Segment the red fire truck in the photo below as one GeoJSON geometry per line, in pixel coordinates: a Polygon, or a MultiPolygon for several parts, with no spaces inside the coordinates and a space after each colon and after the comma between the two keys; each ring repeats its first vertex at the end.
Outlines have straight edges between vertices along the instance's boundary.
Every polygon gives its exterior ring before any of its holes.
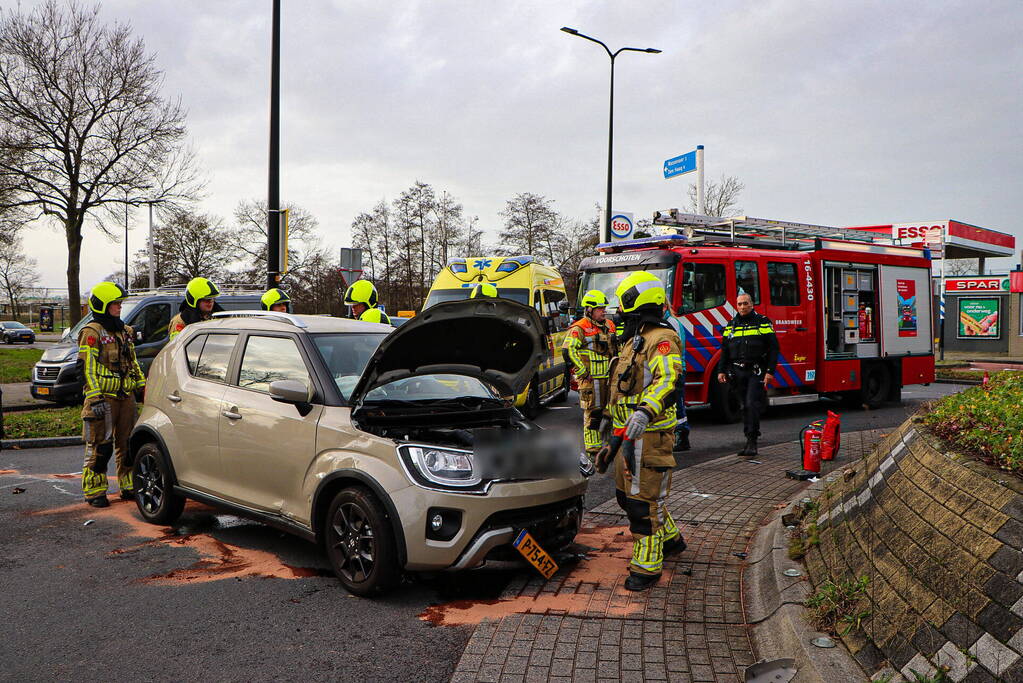
{"type": "Polygon", "coordinates": [[[862,231],[744,217],[724,219],[670,211],[656,213],[648,237],[598,244],[598,254],[584,259],[579,293],[598,288],[608,296],[612,311],[618,304],[613,295],[618,283],[633,270],[648,270],[659,276],[669,289],[670,307],[685,328],[686,405],[710,404],[721,419],[732,422],[740,417],[737,399],[715,379],[723,329],[736,313],[733,303],[740,292],[751,294],[757,311],[772,319],[781,348],[774,386],[769,393],[771,405],[819,400],[821,396],[844,396],[874,408],[889,400],[900,400],[902,386],[933,382],[934,372],[930,253],[925,249],[891,245],[887,238],[862,231]]]}

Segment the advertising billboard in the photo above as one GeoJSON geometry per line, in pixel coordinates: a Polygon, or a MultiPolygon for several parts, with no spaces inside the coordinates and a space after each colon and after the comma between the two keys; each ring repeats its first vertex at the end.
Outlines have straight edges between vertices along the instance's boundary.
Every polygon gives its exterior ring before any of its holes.
{"type": "Polygon", "coordinates": [[[959,307],[959,316],[957,338],[962,339],[976,339],[980,338],[995,339],[1000,338],[1000,298],[976,298],[961,296],[958,301],[959,307]]]}

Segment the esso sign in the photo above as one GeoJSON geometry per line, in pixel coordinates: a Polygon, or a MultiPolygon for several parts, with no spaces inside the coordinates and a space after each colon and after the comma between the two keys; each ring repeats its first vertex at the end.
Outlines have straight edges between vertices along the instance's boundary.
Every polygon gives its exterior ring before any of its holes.
{"type": "Polygon", "coordinates": [[[610,228],[611,238],[621,240],[631,238],[634,229],[633,220],[631,214],[618,213],[612,216],[610,223],[610,228]]]}
{"type": "Polygon", "coordinates": [[[945,225],[942,222],[937,224],[897,224],[892,226],[892,240],[901,242],[903,241],[910,242],[925,242],[929,244],[940,244],[943,238],[945,225]]]}

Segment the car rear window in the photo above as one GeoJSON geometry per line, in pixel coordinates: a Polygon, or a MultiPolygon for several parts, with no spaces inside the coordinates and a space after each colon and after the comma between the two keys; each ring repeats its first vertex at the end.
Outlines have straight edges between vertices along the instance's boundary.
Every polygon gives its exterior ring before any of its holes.
{"type": "Polygon", "coordinates": [[[196,378],[222,382],[226,380],[228,366],[237,335],[217,334],[204,335],[190,342],[186,347],[186,357],[189,363],[189,370],[196,378]]]}

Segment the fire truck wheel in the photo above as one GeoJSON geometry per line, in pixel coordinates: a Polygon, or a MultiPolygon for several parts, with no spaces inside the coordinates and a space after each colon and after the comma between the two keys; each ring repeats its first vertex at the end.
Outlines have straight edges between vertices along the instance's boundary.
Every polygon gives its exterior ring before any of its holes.
{"type": "Polygon", "coordinates": [[[863,405],[871,409],[875,409],[883,405],[889,395],[891,388],[891,377],[887,367],[881,364],[874,364],[866,367],[862,375],[860,398],[863,405]]]}
{"type": "Polygon", "coordinates": [[[742,418],[741,406],[738,397],[735,392],[731,390],[729,383],[722,384],[716,381],[716,371],[708,376],[715,378],[710,390],[710,402],[717,422],[728,424],[739,422],[742,418]]]}

